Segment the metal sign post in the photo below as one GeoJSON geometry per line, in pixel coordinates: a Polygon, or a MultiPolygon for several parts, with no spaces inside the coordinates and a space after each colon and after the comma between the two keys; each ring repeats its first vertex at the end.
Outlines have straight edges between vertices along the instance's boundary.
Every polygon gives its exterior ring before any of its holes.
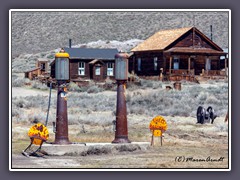
{"type": "Polygon", "coordinates": [[[163,134],[167,129],[167,124],[165,120],[162,116],[155,116],[157,117],[153,118],[149,125],[149,128],[152,133],[151,144],[152,147],[154,144],[154,137],[160,137],[160,142],[162,147],[163,135],[163,134]]]}
{"type": "Polygon", "coordinates": [[[31,127],[28,132],[28,136],[30,137],[31,142],[29,146],[24,150],[22,152],[23,155],[28,157],[31,156],[39,156],[47,155],[47,153],[41,149],[43,142],[46,142],[48,140],[49,136],[48,130],[46,126],[40,123],[38,123],[31,127]],[[32,150],[31,148],[33,144],[35,145],[39,145],[39,146],[36,150],[32,150]]]}
{"type": "Polygon", "coordinates": [[[115,78],[117,81],[117,98],[116,117],[116,124],[115,139],[111,142],[114,143],[130,143],[130,141],[128,138],[127,118],[126,98],[125,94],[126,84],[128,77],[128,55],[123,53],[120,53],[115,55],[115,78]]]}

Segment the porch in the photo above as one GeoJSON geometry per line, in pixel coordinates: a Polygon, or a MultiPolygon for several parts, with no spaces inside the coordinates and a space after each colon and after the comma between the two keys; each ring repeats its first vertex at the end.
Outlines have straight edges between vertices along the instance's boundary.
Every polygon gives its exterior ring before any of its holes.
{"type": "Polygon", "coordinates": [[[184,80],[193,82],[197,81],[198,77],[200,77],[208,79],[222,79],[227,77],[226,72],[221,70],[207,70],[209,71],[203,70],[202,73],[199,75],[195,75],[194,69],[193,69],[189,71],[185,69],[181,69],[175,70],[171,70],[171,75],[170,73],[166,73],[166,78],[165,76],[164,80],[175,81],[179,81],[184,80]]]}
{"type": "MultiPolygon", "coordinates": [[[[183,69],[177,69],[179,70],[173,69],[170,74],[173,75],[189,76],[194,76],[195,74],[195,70],[193,69],[189,70],[183,69]]],[[[222,70],[206,70],[202,69],[202,73],[199,75],[204,76],[226,76],[226,72],[222,70]]],[[[167,74],[169,74],[168,72],[167,74]]]]}
{"type": "Polygon", "coordinates": [[[227,71],[228,67],[226,59],[226,53],[212,50],[208,50],[200,48],[173,48],[165,52],[165,71],[163,71],[167,77],[167,79],[172,81],[177,80],[182,80],[195,81],[195,76],[199,76],[209,78],[213,77],[217,77],[222,78],[227,77],[227,71]],[[223,62],[224,60],[224,67],[221,67],[221,58],[219,57],[224,57],[223,62]]]}

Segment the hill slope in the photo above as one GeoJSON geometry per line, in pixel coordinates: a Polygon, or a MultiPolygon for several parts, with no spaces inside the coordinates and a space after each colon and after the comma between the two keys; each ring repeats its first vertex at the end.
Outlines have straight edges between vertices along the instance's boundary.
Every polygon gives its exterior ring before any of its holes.
{"type": "Polygon", "coordinates": [[[12,53],[14,58],[24,53],[39,53],[66,46],[68,46],[68,40],[70,37],[73,41],[73,45],[82,44],[100,40],[107,41],[113,40],[122,41],[133,39],[141,39],[143,40],[160,30],[193,26],[195,25],[198,29],[210,37],[210,25],[213,25],[213,40],[223,48],[226,48],[228,43],[228,12],[12,12],[12,53]]]}

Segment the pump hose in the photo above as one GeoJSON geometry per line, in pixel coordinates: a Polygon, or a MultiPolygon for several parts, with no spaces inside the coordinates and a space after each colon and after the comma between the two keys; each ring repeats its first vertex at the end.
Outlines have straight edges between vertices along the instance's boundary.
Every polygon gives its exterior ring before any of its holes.
{"type": "Polygon", "coordinates": [[[49,113],[51,101],[51,95],[52,85],[52,81],[50,84],[49,98],[48,104],[47,117],[46,116],[45,126],[47,126],[48,122],[49,113]]]}

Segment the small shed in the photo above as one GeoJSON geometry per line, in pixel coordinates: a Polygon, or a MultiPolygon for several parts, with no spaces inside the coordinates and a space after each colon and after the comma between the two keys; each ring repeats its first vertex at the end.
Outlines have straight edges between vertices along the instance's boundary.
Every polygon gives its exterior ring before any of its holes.
{"type": "Polygon", "coordinates": [[[40,58],[39,58],[36,63],[36,67],[27,71],[23,72],[25,73],[25,78],[30,78],[28,79],[32,80],[41,75],[46,76],[44,75],[49,75],[48,70],[49,72],[49,61],[48,59],[40,58]]]}
{"type": "Polygon", "coordinates": [[[24,71],[25,75],[25,78],[30,78],[28,79],[32,80],[39,76],[41,73],[40,67],[39,67],[32,69],[25,72],[24,71]]]}
{"type": "Polygon", "coordinates": [[[39,67],[41,72],[41,74],[48,73],[49,69],[49,60],[48,59],[40,58],[37,60],[36,67],[39,67]]]}

